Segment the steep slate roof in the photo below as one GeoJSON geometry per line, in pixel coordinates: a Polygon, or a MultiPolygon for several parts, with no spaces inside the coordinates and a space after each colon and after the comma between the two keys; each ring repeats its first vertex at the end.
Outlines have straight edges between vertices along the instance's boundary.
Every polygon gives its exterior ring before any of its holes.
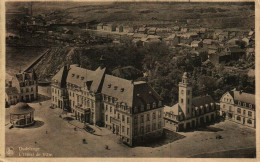
{"type": "Polygon", "coordinates": [[[100,90],[100,85],[105,72],[105,68],[101,69],[100,67],[98,68],[94,71],[85,69],[80,67],[74,66],[70,66],[70,67],[67,78],[67,82],[78,86],[80,87],[84,87],[86,85],[86,81],[87,82],[91,83],[90,88],[92,91],[96,92],[100,90]]]}
{"type": "Polygon", "coordinates": [[[132,82],[132,81],[120,78],[110,75],[106,74],[105,77],[102,89],[102,93],[106,95],[111,96],[117,99],[117,102],[122,102],[127,104],[127,106],[132,107],[137,107],[142,105],[151,104],[154,102],[157,102],[162,99],[160,97],[146,82],[140,81],[136,82],[132,82]]]}
{"type": "Polygon", "coordinates": [[[7,87],[5,88],[5,92],[8,96],[11,95],[18,95],[19,94],[17,88],[15,87],[7,87]]]}
{"type": "Polygon", "coordinates": [[[255,104],[255,96],[256,95],[243,92],[237,91],[232,91],[234,96],[234,100],[243,102],[251,104],[255,104]]]}
{"type": "Polygon", "coordinates": [[[214,103],[214,101],[211,96],[207,95],[206,96],[202,96],[194,97],[192,100],[193,107],[194,106],[196,107],[203,106],[206,104],[214,103]]]}
{"type": "Polygon", "coordinates": [[[22,82],[26,80],[32,80],[30,81],[34,80],[33,77],[33,73],[29,73],[25,72],[24,73],[20,73],[15,75],[15,76],[19,82],[22,82]]]}

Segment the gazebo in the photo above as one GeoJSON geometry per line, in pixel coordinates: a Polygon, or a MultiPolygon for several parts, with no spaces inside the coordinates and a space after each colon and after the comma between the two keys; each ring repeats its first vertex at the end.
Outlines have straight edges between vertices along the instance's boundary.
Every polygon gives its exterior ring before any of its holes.
{"type": "Polygon", "coordinates": [[[22,102],[20,102],[18,103],[12,107],[11,106],[10,113],[10,123],[14,125],[12,126],[19,127],[24,127],[29,126],[33,124],[34,124],[34,113],[35,109],[31,107],[27,104],[22,102]]]}

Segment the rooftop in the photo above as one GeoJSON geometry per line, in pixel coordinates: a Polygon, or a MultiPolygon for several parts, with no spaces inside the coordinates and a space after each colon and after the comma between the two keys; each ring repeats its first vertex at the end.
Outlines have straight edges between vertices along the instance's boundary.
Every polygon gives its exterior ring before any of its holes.
{"type": "Polygon", "coordinates": [[[31,107],[26,103],[22,102],[20,102],[10,108],[11,110],[10,109],[10,114],[15,114],[19,115],[21,114],[25,114],[35,111],[35,109],[31,107]]]}

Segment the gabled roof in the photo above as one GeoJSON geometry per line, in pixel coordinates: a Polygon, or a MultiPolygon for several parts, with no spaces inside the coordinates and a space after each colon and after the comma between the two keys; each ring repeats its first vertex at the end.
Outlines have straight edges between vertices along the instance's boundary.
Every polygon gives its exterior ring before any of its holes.
{"type": "Polygon", "coordinates": [[[91,83],[90,87],[89,87],[91,91],[97,92],[100,91],[101,86],[100,85],[105,72],[105,68],[101,69],[100,67],[98,68],[94,71],[85,69],[80,67],[74,66],[70,66],[70,67],[67,78],[67,83],[70,83],[78,86],[83,88],[84,87],[85,87],[87,82],[91,83]]]}
{"type": "Polygon", "coordinates": [[[105,77],[102,89],[102,93],[106,95],[111,96],[117,99],[116,103],[117,102],[122,102],[127,104],[127,106],[132,107],[137,107],[142,105],[151,104],[154,102],[158,102],[161,98],[146,82],[140,81],[136,82],[132,82],[132,81],[120,78],[110,75],[106,74],[105,77]]]}
{"type": "Polygon", "coordinates": [[[204,106],[206,104],[214,103],[214,101],[211,96],[207,95],[206,96],[202,96],[194,97],[192,100],[192,102],[193,106],[197,107],[204,106]]]}
{"type": "Polygon", "coordinates": [[[241,91],[237,91],[236,90],[232,91],[234,96],[234,100],[244,102],[244,103],[255,104],[255,95],[253,94],[246,93],[241,91]]]}
{"type": "Polygon", "coordinates": [[[17,88],[15,87],[6,87],[5,90],[5,92],[8,96],[17,95],[19,94],[17,88]]]}

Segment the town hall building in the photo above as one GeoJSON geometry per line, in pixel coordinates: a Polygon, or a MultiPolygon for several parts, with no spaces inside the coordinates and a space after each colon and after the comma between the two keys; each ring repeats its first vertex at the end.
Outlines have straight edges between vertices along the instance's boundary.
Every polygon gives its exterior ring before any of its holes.
{"type": "Polygon", "coordinates": [[[185,72],[182,77],[182,80],[179,84],[179,96],[178,103],[174,105],[171,107],[166,106],[164,109],[164,120],[165,128],[175,131],[181,131],[192,128],[205,125],[206,124],[212,122],[216,119],[217,112],[215,103],[211,96],[207,95],[205,96],[193,97],[192,94],[192,87],[189,76],[187,72],[185,72]]]}

